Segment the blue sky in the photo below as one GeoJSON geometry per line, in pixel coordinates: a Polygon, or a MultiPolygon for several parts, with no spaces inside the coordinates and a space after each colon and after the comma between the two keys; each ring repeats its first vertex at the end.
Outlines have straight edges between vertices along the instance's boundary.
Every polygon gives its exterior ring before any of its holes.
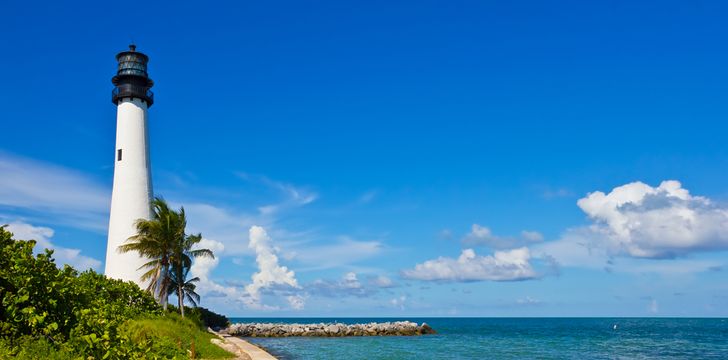
{"type": "Polygon", "coordinates": [[[155,84],[155,103],[149,112],[154,191],[188,212],[191,231],[201,232],[219,259],[195,265],[205,306],[232,316],[728,316],[728,212],[728,101],[727,5],[721,2],[494,2],[476,1],[376,2],[266,2],[74,3],[9,1],[0,13],[0,63],[5,70],[0,95],[2,138],[0,145],[0,220],[18,234],[55,248],[60,261],[103,270],[113,167],[115,107],[110,100],[116,53],[133,41],[151,58],[149,69],[155,84]]]}

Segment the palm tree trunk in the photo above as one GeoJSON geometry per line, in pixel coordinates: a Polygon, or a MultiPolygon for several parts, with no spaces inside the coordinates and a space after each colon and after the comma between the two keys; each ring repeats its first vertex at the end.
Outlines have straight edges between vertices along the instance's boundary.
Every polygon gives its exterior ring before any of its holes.
{"type": "Polygon", "coordinates": [[[162,286],[160,290],[161,301],[163,306],[163,308],[166,312],[168,308],[168,297],[169,297],[168,293],[169,283],[166,278],[165,279],[162,286]]]}
{"type": "Polygon", "coordinates": [[[181,315],[183,318],[185,316],[184,311],[184,296],[183,291],[182,284],[178,284],[178,291],[179,307],[181,315]]]}
{"type": "Polygon", "coordinates": [[[164,258],[162,260],[162,269],[161,283],[159,289],[159,294],[160,302],[162,305],[165,312],[166,312],[168,307],[168,303],[169,273],[169,268],[168,259],[164,258]]]}
{"type": "Polygon", "coordinates": [[[163,285],[162,288],[164,291],[164,293],[163,294],[161,289],[160,292],[160,301],[162,305],[165,312],[167,311],[168,305],[168,296],[166,293],[166,286],[163,285]]]}

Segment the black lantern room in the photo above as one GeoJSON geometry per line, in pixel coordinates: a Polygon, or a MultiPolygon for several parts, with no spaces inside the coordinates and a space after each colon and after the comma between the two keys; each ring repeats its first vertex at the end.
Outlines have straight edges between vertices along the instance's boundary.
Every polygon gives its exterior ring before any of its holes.
{"type": "Polygon", "coordinates": [[[150,89],[154,84],[152,80],[148,77],[147,69],[147,65],[149,58],[145,54],[136,51],[136,45],[130,45],[128,51],[123,51],[116,55],[118,63],[118,70],[116,76],[112,77],[112,82],[115,86],[112,92],[112,102],[117,105],[120,100],[126,98],[137,98],[146,102],[148,107],[152,106],[154,99],[154,95],[150,89]]]}

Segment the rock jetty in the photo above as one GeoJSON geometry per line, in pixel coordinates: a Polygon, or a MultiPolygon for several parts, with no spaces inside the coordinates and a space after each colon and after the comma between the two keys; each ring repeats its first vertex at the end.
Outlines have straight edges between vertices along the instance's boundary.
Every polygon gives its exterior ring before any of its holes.
{"type": "Polygon", "coordinates": [[[408,321],[398,321],[396,322],[353,324],[332,323],[304,324],[260,323],[238,323],[230,326],[221,332],[234,336],[247,337],[333,337],[356,336],[412,336],[430,334],[436,334],[435,330],[425,323],[419,324],[408,321]]]}

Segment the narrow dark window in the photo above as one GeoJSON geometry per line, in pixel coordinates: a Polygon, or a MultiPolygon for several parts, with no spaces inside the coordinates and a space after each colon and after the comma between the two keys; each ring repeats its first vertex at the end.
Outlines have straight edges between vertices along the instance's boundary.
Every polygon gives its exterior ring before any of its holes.
{"type": "Polygon", "coordinates": [[[122,149],[118,149],[117,152],[117,161],[121,161],[122,159],[122,149]]]}

